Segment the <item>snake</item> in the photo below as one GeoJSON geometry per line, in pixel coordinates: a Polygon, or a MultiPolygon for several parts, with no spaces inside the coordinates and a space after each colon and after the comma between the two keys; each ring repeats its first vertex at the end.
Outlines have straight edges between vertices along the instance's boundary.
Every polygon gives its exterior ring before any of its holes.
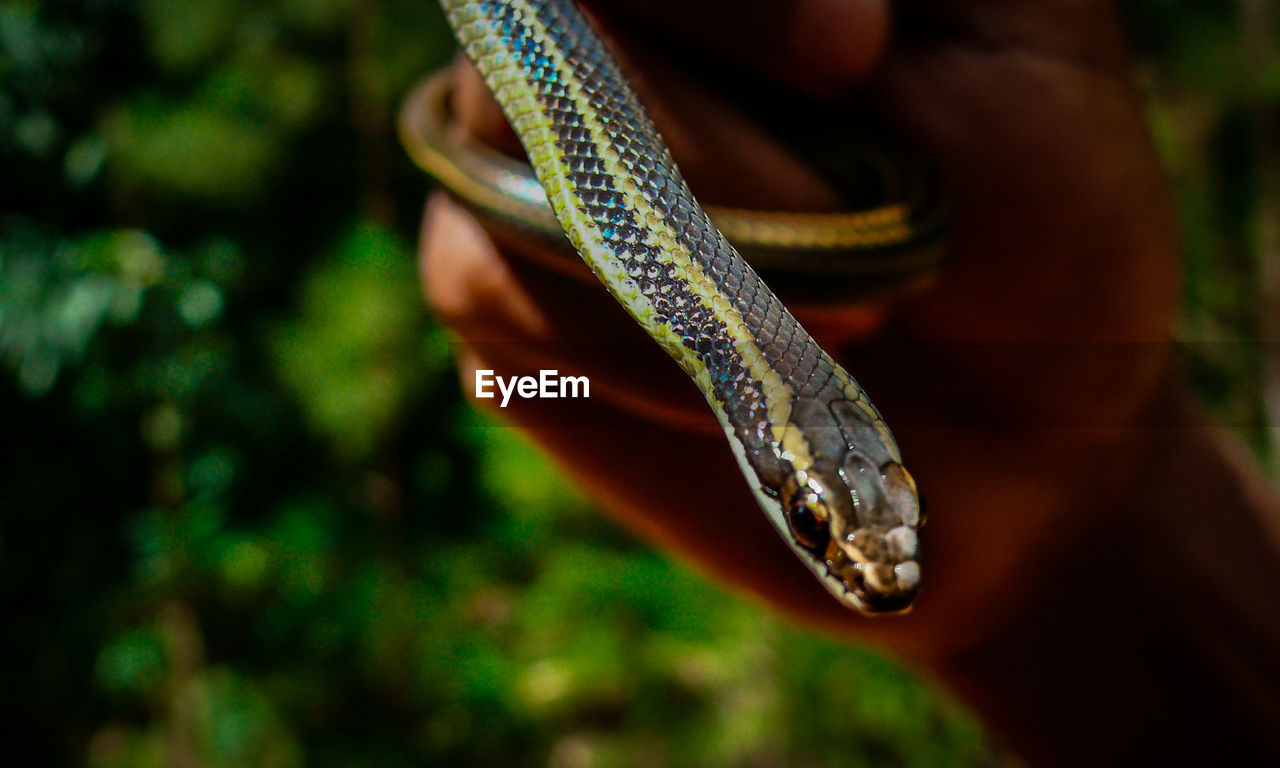
{"type": "MultiPolygon", "coordinates": [[[[717,417],[744,478],[769,522],[799,559],[840,604],[869,616],[908,611],[921,589],[920,534],[924,519],[919,492],[889,427],[862,387],[814,340],[715,223],[768,251],[779,239],[809,226],[811,241],[849,240],[875,255],[904,255],[915,267],[936,259],[926,221],[937,220],[908,197],[838,218],[752,220],[750,212],[709,213],[696,201],[665,143],[602,38],[572,0],[440,0],[460,48],[479,71],[524,149],[531,173],[478,174],[454,152],[435,150],[434,166],[446,185],[469,192],[485,209],[544,228],[556,226],[605,289],[691,379],[717,417]]],[[[401,132],[422,155],[422,110],[406,109],[401,132]]],[[[888,271],[905,269],[890,258],[888,271]]]]}

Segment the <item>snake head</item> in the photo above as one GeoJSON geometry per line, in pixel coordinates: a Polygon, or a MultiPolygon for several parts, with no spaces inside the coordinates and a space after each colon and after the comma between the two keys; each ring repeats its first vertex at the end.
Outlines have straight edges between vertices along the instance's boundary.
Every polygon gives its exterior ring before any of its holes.
{"type": "Polygon", "coordinates": [[[923,521],[915,482],[901,464],[893,460],[878,466],[853,449],[835,471],[810,471],[802,484],[797,480],[789,485],[782,498],[794,544],[826,567],[819,575],[834,596],[867,614],[897,613],[909,609],[920,584],[917,532],[923,521]]]}

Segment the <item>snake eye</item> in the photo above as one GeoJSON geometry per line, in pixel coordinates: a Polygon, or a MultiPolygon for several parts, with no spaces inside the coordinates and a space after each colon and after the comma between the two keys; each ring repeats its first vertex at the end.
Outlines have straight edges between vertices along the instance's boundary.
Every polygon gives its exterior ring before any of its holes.
{"type": "Polygon", "coordinates": [[[821,519],[816,515],[812,505],[806,500],[797,500],[790,505],[788,511],[788,521],[793,535],[799,544],[815,554],[820,554],[826,551],[830,536],[829,529],[825,521],[821,519]]]}

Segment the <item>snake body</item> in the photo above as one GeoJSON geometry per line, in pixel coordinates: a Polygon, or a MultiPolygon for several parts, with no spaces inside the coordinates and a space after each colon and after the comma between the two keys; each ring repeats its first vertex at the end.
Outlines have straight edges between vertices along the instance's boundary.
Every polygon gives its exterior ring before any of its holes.
{"type": "Polygon", "coordinates": [[[483,76],[524,147],[558,221],[581,258],[625,310],[690,376],[720,421],[742,471],[766,515],[791,548],[839,601],[868,614],[908,609],[920,585],[917,534],[922,521],[915,483],[905,468],[891,432],[858,383],[826,354],[723,236],[692,195],[663,142],[610,54],[572,0],[441,0],[460,45],[483,76]]]}

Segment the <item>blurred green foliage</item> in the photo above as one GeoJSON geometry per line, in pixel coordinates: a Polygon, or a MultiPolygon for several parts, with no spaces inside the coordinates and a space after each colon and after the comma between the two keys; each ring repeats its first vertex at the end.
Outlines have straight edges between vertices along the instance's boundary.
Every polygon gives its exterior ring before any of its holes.
{"type": "Polygon", "coordinates": [[[1280,473],[1275,441],[1280,400],[1267,394],[1280,374],[1280,360],[1274,343],[1280,323],[1280,153],[1280,11],[1273,0],[1239,0],[1227,3],[1204,0],[1126,0],[1133,37],[1144,56],[1140,71],[1147,91],[1152,128],[1172,180],[1180,220],[1187,271],[1181,332],[1185,365],[1203,399],[1221,423],[1234,427],[1270,465],[1272,473],[1280,473]]]}
{"type": "MultiPolygon", "coordinates": [[[[391,128],[396,103],[414,79],[452,55],[447,33],[429,0],[11,0],[0,8],[0,394],[7,457],[0,492],[0,584],[6,607],[2,695],[12,731],[49,765],[127,766],[476,765],[614,766],[980,765],[992,756],[973,720],[883,657],[810,636],[727,595],[612,528],[513,433],[471,412],[460,398],[443,333],[421,310],[411,252],[426,182],[399,152],[391,128]]],[[[1187,332],[1242,342],[1254,338],[1265,308],[1256,282],[1259,224],[1273,186],[1255,118],[1280,102],[1280,73],[1240,54],[1241,21],[1233,3],[1129,0],[1156,126],[1186,222],[1190,264],[1187,332]]],[[[1261,428],[1261,358],[1233,351],[1191,356],[1197,379],[1226,419],[1261,428]]]]}

